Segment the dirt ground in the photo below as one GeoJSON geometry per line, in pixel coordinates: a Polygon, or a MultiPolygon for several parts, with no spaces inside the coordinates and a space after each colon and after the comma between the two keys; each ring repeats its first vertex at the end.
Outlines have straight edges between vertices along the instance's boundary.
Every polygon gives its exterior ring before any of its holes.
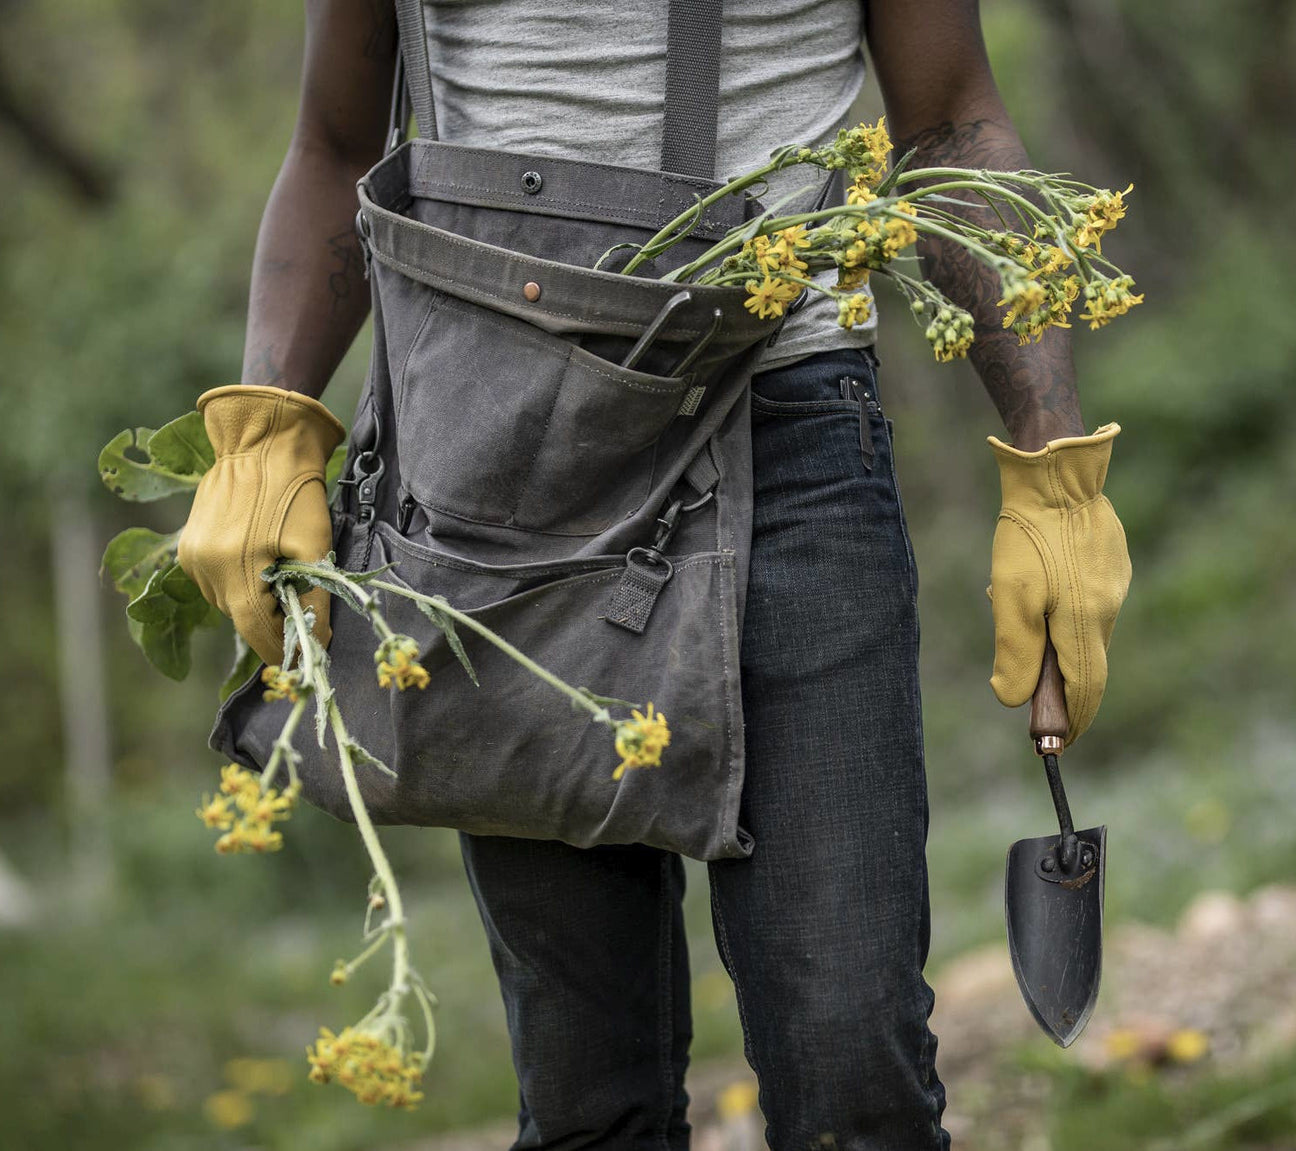
{"type": "MultiPolygon", "coordinates": [[[[1259,888],[1244,900],[1223,892],[1204,892],[1185,911],[1172,931],[1127,922],[1109,929],[1104,940],[1104,975],[1098,1005],[1085,1031],[1064,1056],[1092,1069],[1123,1065],[1130,1074],[1192,1075],[1207,1064],[1225,1072],[1263,1064],[1296,1047],[1296,885],[1259,888]]],[[[950,1101],[943,1119],[956,1151],[1049,1151],[1043,1126],[1054,1078],[1046,1071],[1026,1072],[1005,1057],[1033,1043],[1044,1053],[1058,1050],[1040,1033],[1020,998],[1004,944],[994,944],[956,957],[932,977],[937,1005],[930,1024],[938,1038],[937,1067],[950,1101]]],[[[689,1075],[694,1151],[761,1151],[765,1146],[753,1079],[745,1064],[709,1064],[694,1066],[689,1075]]],[[[410,1144],[401,1151],[503,1151],[513,1139],[512,1123],[410,1144]]]]}

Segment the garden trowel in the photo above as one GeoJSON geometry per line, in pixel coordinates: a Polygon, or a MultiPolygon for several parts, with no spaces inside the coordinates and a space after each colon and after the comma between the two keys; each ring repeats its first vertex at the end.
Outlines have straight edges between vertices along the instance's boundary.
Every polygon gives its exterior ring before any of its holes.
{"type": "Polygon", "coordinates": [[[1005,907],[1009,953],[1019,988],[1037,1022],[1059,1046],[1068,1047],[1084,1028],[1096,1003],[1101,973],[1106,826],[1075,832],[1058,765],[1068,724],[1063,682],[1052,643],[1047,641],[1040,679],[1031,702],[1030,734],[1043,761],[1059,824],[1059,833],[1015,842],[1009,849],[1006,866],[1005,907]]]}

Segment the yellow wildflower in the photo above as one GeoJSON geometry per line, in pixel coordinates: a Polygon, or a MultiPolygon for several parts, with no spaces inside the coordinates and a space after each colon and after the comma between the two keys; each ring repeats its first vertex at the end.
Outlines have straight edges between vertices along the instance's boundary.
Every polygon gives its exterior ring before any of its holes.
{"type": "Polygon", "coordinates": [[[233,826],[234,818],[230,810],[228,797],[218,795],[214,797],[204,793],[201,807],[195,809],[195,814],[201,819],[208,828],[218,829],[223,831],[228,830],[233,826]]]}
{"type": "Polygon", "coordinates": [[[761,281],[747,280],[744,286],[750,297],[743,303],[745,307],[762,319],[780,316],[789,302],[801,293],[803,287],[771,276],[767,272],[761,281]]]}
{"type": "Polygon", "coordinates": [[[236,796],[250,791],[254,793],[260,790],[260,784],[258,778],[251,772],[240,765],[231,763],[222,767],[220,789],[222,793],[228,796],[236,796]]]}
{"type": "MultiPolygon", "coordinates": [[[[1070,266],[1072,262],[1072,257],[1065,249],[1051,245],[1043,249],[1042,253],[1043,257],[1036,266],[1033,273],[1044,276],[1049,276],[1070,266]]],[[[1033,259],[1037,259],[1040,254],[1038,250],[1032,254],[1033,259]]]]}
{"type": "Polygon", "coordinates": [[[797,250],[811,247],[811,242],[805,235],[805,225],[797,225],[777,232],[778,239],[768,247],[765,262],[772,272],[779,269],[798,271],[806,271],[809,265],[798,257],[797,250]]]}
{"type": "Polygon", "coordinates": [[[1004,316],[1003,327],[1010,327],[1024,316],[1037,310],[1046,303],[1048,295],[1046,288],[1037,281],[1024,278],[1005,278],[1004,289],[1004,297],[997,301],[1000,306],[1008,305],[1010,311],[1004,316]]]}
{"type": "Polygon", "coordinates": [[[950,362],[956,358],[964,358],[973,341],[974,336],[972,316],[965,310],[941,305],[925,331],[925,335],[932,347],[938,362],[950,362]]]}
{"type": "Polygon", "coordinates": [[[1184,1063],[1198,1061],[1205,1055],[1209,1047],[1209,1041],[1206,1035],[1197,1029],[1185,1028],[1174,1031],[1167,1039],[1166,1050],[1169,1058],[1176,1062],[1184,1063]]]}
{"type": "Polygon", "coordinates": [[[720,1118],[727,1120],[737,1119],[749,1114],[756,1109],[758,1102],[758,1086],[753,1080],[740,1080],[730,1084],[721,1091],[716,1099],[716,1109],[720,1118]]]}
{"type": "Polygon", "coordinates": [[[232,1130],[247,1124],[254,1118],[254,1106],[251,1100],[240,1091],[227,1089],[212,1094],[204,1101],[203,1110],[209,1120],[216,1126],[226,1130],[232,1130]]]}
{"type": "Polygon", "coordinates": [[[740,257],[743,265],[749,265],[758,270],[772,269],[778,267],[779,257],[771,251],[772,243],[770,236],[763,234],[759,234],[746,241],[741,250],[740,257]]]}
{"type": "Polygon", "coordinates": [[[283,843],[283,835],[277,831],[271,831],[263,825],[257,824],[248,824],[243,831],[242,842],[244,849],[252,852],[261,853],[280,850],[283,843]]]}
{"type": "MultiPolygon", "coordinates": [[[[881,244],[880,252],[882,260],[887,261],[895,258],[904,248],[916,243],[918,236],[916,228],[907,220],[892,217],[886,220],[884,226],[884,237],[881,244]]],[[[906,201],[898,201],[893,207],[894,211],[910,216],[917,216],[917,210],[914,205],[906,201]]]]}
{"type": "Polygon", "coordinates": [[[236,853],[244,849],[245,826],[241,821],[218,839],[215,845],[215,850],[221,854],[229,854],[236,853]]]}
{"type": "Polygon", "coordinates": [[[424,1068],[423,1056],[407,1052],[373,1034],[347,1027],[336,1037],[328,1028],[321,1028],[319,1037],[313,1047],[307,1047],[307,1057],[311,1067],[309,1078],[318,1084],[335,1081],[351,1090],[361,1102],[371,1105],[383,1104],[411,1110],[424,1097],[417,1087],[424,1068]]]}
{"type": "Polygon", "coordinates": [[[650,700],[646,707],[646,714],[632,708],[632,720],[617,721],[615,747],[622,760],[611,777],[618,781],[627,769],[660,765],[662,750],[670,743],[670,734],[665,715],[659,712],[654,715],[653,705],[650,700]]]}
{"type": "Polygon", "coordinates": [[[859,177],[857,177],[847,189],[846,198],[848,205],[864,205],[878,198],[866,181],[859,177]]]}
{"type": "Polygon", "coordinates": [[[379,686],[385,689],[394,683],[401,692],[413,685],[421,690],[427,687],[430,681],[429,674],[416,659],[419,653],[417,642],[407,635],[393,635],[384,640],[374,655],[379,686]]]}
{"type": "Polygon", "coordinates": [[[279,665],[270,665],[262,670],[261,679],[266,688],[262,698],[267,702],[286,699],[297,703],[302,696],[303,679],[301,670],[284,671],[279,665]]]}
{"type": "Polygon", "coordinates": [[[1116,227],[1118,221],[1124,217],[1126,210],[1122,197],[1132,191],[1133,186],[1131,182],[1124,191],[1114,192],[1104,189],[1098,190],[1087,206],[1088,231],[1092,238],[1096,251],[1101,252],[1101,236],[1116,227]]]}
{"type": "Polygon", "coordinates": [[[280,850],[283,842],[281,833],[270,830],[272,824],[289,818],[300,790],[299,781],[291,782],[281,793],[273,788],[263,789],[260,778],[236,764],[230,764],[221,769],[221,794],[215,797],[203,796],[203,806],[195,810],[206,825],[226,832],[215,843],[217,853],[262,852],[280,850]]]}
{"type": "Polygon", "coordinates": [[[1089,322],[1091,329],[1098,329],[1117,317],[1126,313],[1134,306],[1143,302],[1143,294],[1132,294],[1133,279],[1126,274],[1114,279],[1090,281],[1084,288],[1087,310],[1081,318],[1089,322]]]}
{"type": "Polygon", "coordinates": [[[868,296],[862,293],[858,293],[848,296],[841,296],[838,301],[839,307],[838,324],[847,329],[851,329],[854,325],[864,323],[869,317],[871,313],[870,301],[868,296]]]}
{"type": "Polygon", "coordinates": [[[1143,1044],[1140,1034],[1132,1028],[1115,1028],[1107,1034],[1104,1045],[1107,1055],[1114,1060],[1121,1061],[1132,1059],[1141,1052],[1143,1044]]]}
{"type": "Polygon", "coordinates": [[[847,265],[843,263],[839,267],[838,281],[835,286],[838,291],[855,291],[869,282],[870,269],[864,265],[847,265]]]}

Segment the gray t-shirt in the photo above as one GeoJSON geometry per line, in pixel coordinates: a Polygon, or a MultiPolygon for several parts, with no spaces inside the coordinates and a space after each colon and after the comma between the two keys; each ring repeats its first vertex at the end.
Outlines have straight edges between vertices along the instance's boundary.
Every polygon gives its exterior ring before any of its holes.
{"type": "MultiPolygon", "coordinates": [[[[424,0],[430,63],[440,136],[450,142],[652,168],[659,165],[664,101],[668,4],[663,0],[620,0],[604,4],[565,0],[424,0]]],[[[764,162],[774,147],[795,142],[816,145],[830,141],[846,122],[865,75],[862,35],[863,0],[727,0],[724,6],[716,171],[719,179],[731,178],[764,162]]],[[[836,305],[829,297],[814,292],[787,320],[775,343],[764,351],[758,367],[766,370],[823,350],[872,344],[876,336],[876,313],[849,331],[838,326],[836,305]]],[[[767,206],[802,186],[815,185],[804,197],[811,204],[826,173],[806,165],[775,174],[761,198],[767,206]]],[[[825,284],[836,282],[835,268],[818,275],[825,284]]]]}

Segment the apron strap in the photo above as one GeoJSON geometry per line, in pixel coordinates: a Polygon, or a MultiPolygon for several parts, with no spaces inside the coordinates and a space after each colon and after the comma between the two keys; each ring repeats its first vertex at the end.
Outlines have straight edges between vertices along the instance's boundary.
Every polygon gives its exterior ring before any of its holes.
{"type": "MultiPolygon", "coordinates": [[[[424,22],[424,6],[422,0],[396,0],[399,34],[400,55],[405,67],[397,69],[396,84],[400,85],[403,79],[410,98],[419,134],[427,139],[436,140],[438,136],[424,22]]],[[[393,125],[393,132],[389,134],[389,140],[394,139],[397,132],[403,137],[406,124],[393,125]]],[[[393,108],[401,104],[401,99],[393,97],[393,108]]]]}
{"type": "MultiPolygon", "coordinates": [[[[714,180],[723,0],[669,0],[666,73],[661,170],[714,180]]],[[[410,103],[420,136],[435,141],[438,137],[422,0],[396,0],[402,58],[396,72],[388,146],[390,152],[404,137],[410,103]]]]}
{"type": "Polygon", "coordinates": [[[662,171],[714,178],[717,129],[723,0],[670,0],[668,19],[666,81],[661,166],[662,171]]]}

